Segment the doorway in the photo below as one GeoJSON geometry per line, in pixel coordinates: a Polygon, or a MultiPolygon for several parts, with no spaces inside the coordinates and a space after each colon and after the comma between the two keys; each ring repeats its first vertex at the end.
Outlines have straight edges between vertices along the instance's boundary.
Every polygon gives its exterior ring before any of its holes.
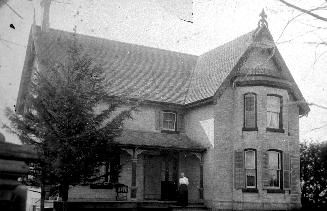
{"type": "Polygon", "coordinates": [[[151,155],[149,154],[144,156],[144,199],[153,200],[173,201],[177,199],[178,177],[178,153],[168,152],[162,152],[157,155],[151,155]]]}

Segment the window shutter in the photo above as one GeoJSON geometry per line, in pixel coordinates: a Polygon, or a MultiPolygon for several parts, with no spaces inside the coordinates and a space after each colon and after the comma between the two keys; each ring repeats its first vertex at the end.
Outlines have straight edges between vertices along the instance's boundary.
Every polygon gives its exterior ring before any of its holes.
{"type": "Polygon", "coordinates": [[[265,150],[262,154],[262,185],[264,189],[268,187],[269,185],[269,163],[268,152],[266,151],[265,150]]]}
{"type": "Polygon", "coordinates": [[[244,122],[245,120],[244,124],[245,128],[254,128],[256,127],[255,110],[256,110],[255,106],[255,95],[251,94],[246,94],[244,98],[244,113],[245,117],[244,122]]]}
{"type": "Polygon", "coordinates": [[[157,109],[155,112],[155,129],[157,130],[161,130],[162,126],[162,111],[157,109]]]}
{"type": "Polygon", "coordinates": [[[283,153],[283,189],[286,190],[290,190],[290,158],[289,153],[283,153]]]}
{"type": "Polygon", "coordinates": [[[290,155],[290,171],[291,179],[290,177],[291,191],[293,193],[300,193],[300,188],[299,190],[300,184],[299,185],[300,177],[299,179],[300,174],[300,157],[295,155],[290,155]]]}
{"type": "Polygon", "coordinates": [[[178,113],[177,116],[177,130],[181,132],[185,132],[185,128],[184,115],[182,113],[178,113]]]}
{"type": "Polygon", "coordinates": [[[244,158],[243,151],[235,151],[234,154],[234,183],[235,189],[240,189],[244,188],[244,179],[245,175],[244,168],[244,158]]]}

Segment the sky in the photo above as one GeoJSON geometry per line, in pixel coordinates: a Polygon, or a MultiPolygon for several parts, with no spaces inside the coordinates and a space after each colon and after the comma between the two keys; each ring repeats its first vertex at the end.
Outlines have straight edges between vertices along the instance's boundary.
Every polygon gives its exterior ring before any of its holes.
{"type": "MultiPolygon", "coordinates": [[[[327,23],[302,15],[293,21],[283,30],[290,19],[299,13],[283,5],[276,0],[192,0],[182,0],[176,1],[170,0],[52,0],[50,11],[50,27],[72,32],[75,25],[78,33],[120,41],[192,54],[199,55],[255,29],[259,19],[260,12],[264,8],[268,16],[269,28],[286,63],[306,100],[311,103],[327,107],[327,70],[327,48],[307,43],[327,40],[327,23]],[[317,27],[326,29],[317,31],[317,27]]],[[[30,27],[34,19],[38,25],[41,21],[40,0],[9,0],[7,5],[3,5],[0,9],[0,121],[4,123],[8,122],[3,112],[5,107],[14,107],[16,101],[30,27]],[[15,29],[11,28],[10,24],[14,25],[15,29]]],[[[312,139],[320,141],[327,140],[327,110],[316,106],[310,106],[311,111],[308,116],[300,118],[300,141],[312,139]]],[[[323,0],[299,0],[293,1],[308,8],[322,4],[323,0]]],[[[5,135],[8,142],[20,143],[18,138],[0,129],[5,135]]]]}

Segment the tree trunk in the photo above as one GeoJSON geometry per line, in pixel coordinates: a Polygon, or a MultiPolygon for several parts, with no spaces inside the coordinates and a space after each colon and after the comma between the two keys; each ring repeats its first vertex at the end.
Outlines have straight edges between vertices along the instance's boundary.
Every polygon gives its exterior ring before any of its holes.
{"type": "Polygon", "coordinates": [[[67,207],[68,195],[69,185],[65,183],[61,183],[63,184],[60,184],[60,195],[62,199],[62,211],[67,211],[67,207]]]}
{"type": "Polygon", "coordinates": [[[40,211],[44,211],[44,207],[45,197],[45,191],[44,184],[45,183],[41,182],[41,191],[40,206],[40,211]]]}
{"type": "Polygon", "coordinates": [[[64,183],[60,185],[60,196],[61,194],[62,201],[66,202],[68,199],[68,195],[69,185],[65,183],[64,183]]]}

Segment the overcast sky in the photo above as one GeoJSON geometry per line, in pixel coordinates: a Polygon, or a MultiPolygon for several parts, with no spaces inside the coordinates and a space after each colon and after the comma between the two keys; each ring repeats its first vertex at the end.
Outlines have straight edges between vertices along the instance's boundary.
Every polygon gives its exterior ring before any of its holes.
{"type": "MultiPolygon", "coordinates": [[[[315,103],[327,107],[327,91],[326,87],[327,79],[327,49],[320,46],[310,45],[305,42],[312,41],[327,40],[326,28],[324,34],[320,31],[316,31],[314,26],[327,27],[326,23],[303,15],[288,26],[281,37],[280,36],[288,20],[298,14],[291,9],[284,6],[276,0],[232,0],[228,1],[200,0],[184,0],[175,1],[170,0],[56,0],[51,3],[50,16],[50,27],[70,31],[76,26],[79,33],[126,42],[198,55],[205,52],[256,28],[260,13],[263,7],[268,15],[269,28],[293,76],[304,96],[309,103],[315,103]],[[193,23],[188,22],[191,19],[193,23]]],[[[6,122],[3,111],[6,106],[13,107],[16,101],[30,27],[33,21],[34,8],[36,22],[40,24],[40,0],[8,0],[9,7],[4,4],[0,10],[0,121],[6,122]],[[14,25],[15,29],[9,28],[10,24],[14,25]]],[[[300,140],[311,138],[321,140],[327,140],[327,110],[311,105],[311,111],[308,116],[300,118],[300,140]]],[[[319,0],[313,0],[307,1],[294,1],[305,6],[318,5],[325,1],[319,0]]],[[[19,142],[14,136],[6,134],[7,141],[19,142]]]]}

